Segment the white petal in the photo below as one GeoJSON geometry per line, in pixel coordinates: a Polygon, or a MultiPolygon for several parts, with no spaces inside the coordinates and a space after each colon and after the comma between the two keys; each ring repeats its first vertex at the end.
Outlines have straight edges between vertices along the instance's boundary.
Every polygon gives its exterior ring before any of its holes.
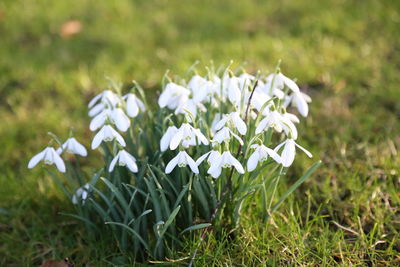
{"type": "Polygon", "coordinates": [[[72,143],[74,147],[75,153],[84,157],[88,156],[87,155],[87,151],[86,148],[82,145],[74,138],[72,138],[72,143]]]}
{"type": "Polygon", "coordinates": [[[103,111],[103,112],[94,117],[91,122],[89,127],[91,131],[95,131],[96,130],[102,126],[103,126],[107,118],[107,116],[106,111],[103,111]]]}
{"type": "Polygon", "coordinates": [[[128,116],[132,117],[133,118],[137,116],[139,112],[139,107],[136,101],[136,96],[132,94],[128,94],[127,97],[126,104],[126,108],[128,116]]]}
{"type": "Polygon", "coordinates": [[[269,118],[268,117],[264,117],[266,118],[262,119],[256,129],[255,133],[258,134],[262,132],[266,127],[269,121],[269,118]]]}
{"type": "Polygon", "coordinates": [[[53,148],[51,152],[53,156],[54,162],[59,171],[63,173],[66,171],[65,165],[63,160],[62,159],[57,153],[53,148]]]}
{"type": "Polygon", "coordinates": [[[205,145],[208,145],[209,143],[208,139],[203,135],[199,129],[194,129],[194,131],[199,141],[205,145]]]}
{"type": "Polygon", "coordinates": [[[29,161],[28,166],[29,169],[32,168],[38,164],[38,162],[42,160],[44,156],[46,149],[36,155],[29,161]]]}
{"type": "Polygon", "coordinates": [[[171,150],[175,150],[179,145],[182,140],[183,136],[183,129],[179,129],[175,135],[171,138],[170,147],[171,150]]]}
{"type": "Polygon", "coordinates": [[[232,164],[240,174],[244,174],[244,172],[245,172],[243,167],[239,161],[230,154],[230,160],[232,164]]]}
{"type": "Polygon", "coordinates": [[[281,163],[281,158],[275,151],[271,149],[266,147],[266,148],[268,155],[270,155],[277,163],[281,163]]]}
{"type": "Polygon", "coordinates": [[[165,171],[166,175],[167,174],[171,173],[174,168],[175,168],[178,163],[179,157],[180,157],[180,153],[178,153],[178,155],[173,158],[167,165],[165,171]]]}
{"type": "Polygon", "coordinates": [[[118,108],[113,110],[112,118],[116,126],[119,130],[123,132],[127,131],[130,125],[130,120],[122,110],[123,109],[118,108]]]}
{"type": "Polygon", "coordinates": [[[163,151],[161,152],[166,151],[170,144],[171,138],[174,134],[175,135],[178,130],[175,126],[170,126],[167,130],[162,137],[160,141],[160,150],[163,151]]]}
{"type": "Polygon", "coordinates": [[[300,92],[300,90],[296,83],[292,80],[282,74],[279,75],[282,75],[283,80],[286,85],[294,92],[300,92]]]}
{"type": "Polygon", "coordinates": [[[286,142],[286,143],[282,152],[281,159],[282,165],[285,167],[289,167],[293,163],[295,156],[295,143],[293,139],[288,139],[286,142]]]}
{"type": "Polygon", "coordinates": [[[110,164],[109,168],[109,172],[112,172],[120,156],[120,151],[113,159],[110,164]]]}
{"type": "Polygon", "coordinates": [[[196,163],[190,156],[186,154],[186,159],[189,166],[193,173],[198,174],[199,172],[199,171],[198,167],[196,163]]]}
{"type": "Polygon", "coordinates": [[[258,151],[255,151],[249,158],[247,162],[247,168],[249,172],[253,171],[256,167],[259,161],[259,155],[258,151]]]}
{"type": "Polygon", "coordinates": [[[93,150],[97,148],[101,143],[103,141],[104,135],[104,126],[95,136],[93,139],[91,146],[91,147],[93,150]]]}
{"type": "Polygon", "coordinates": [[[211,152],[210,150],[209,152],[208,152],[204,154],[196,160],[196,162],[197,166],[201,164],[207,157],[211,152]]]}
{"type": "Polygon", "coordinates": [[[105,107],[103,103],[99,103],[92,108],[90,110],[88,114],[91,118],[92,117],[96,115],[102,111],[105,107]]]}
{"type": "Polygon", "coordinates": [[[296,143],[295,145],[303,151],[308,157],[312,158],[312,154],[307,150],[303,147],[296,143]]]}
{"type": "Polygon", "coordinates": [[[306,117],[308,114],[309,108],[308,110],[308,105],[306,101],[301,95],[301,93],[298,93],[294,98],[295,105],[296,105],[299,112],[303,117],[306,117]]]}
{"type": "Polygon", "coordinates": [[[217,178],[221,175],[222,169],[221,167],[213,168],[212,170],[211,166],[207,173],[211,175],[213,178],[217,178]]]}
{"type": "Polygon", "coordinates": [[[90,108],[103,96],[103,92],[97,95],[89,102],[88,107],[90,108]]]}
{"type": "Polygon", "coordinates": [[[232,133],[232,136],[236,138],[239,142],[242,146],[243,145],[243,141],[239,136],[235,134],[231,131],[229,129],[230,133],[231,135],[232,133]]]}
{"type": "Polygon", "coordinates": [[[222,116],[224,117],[216,123],[214,127],[214,130],[218,130],[222,128],[224,126],[225,126],[226,123],[228,119],[226,116],[222,116]]]}
{"type": "Polygon", "coordinates": [[[135,158],[127,152],[123,150],[121,152],[121,157],[123,157],[123,160],[126,164],[129,170],[135,173],[139,170],[138,169],[135,158]]]}

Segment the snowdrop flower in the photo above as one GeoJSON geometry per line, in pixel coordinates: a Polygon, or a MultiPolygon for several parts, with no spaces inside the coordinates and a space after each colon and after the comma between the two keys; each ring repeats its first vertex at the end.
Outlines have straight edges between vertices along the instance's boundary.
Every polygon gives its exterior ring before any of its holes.
{"type": "Polygon", "coordinates": [[[251,148],[255,149],[254,153],[250,156],[247,162],[247,168],[249,172],[253,171],[257,166],[258,163],[266,161],[268,158],[268,156],[270,156],[279,164],[281,160],[279,155],[273,150],[263,145],[253,144],[255,145],[251,145],[251,148]]]}
{"type": "MultiPolygon", "coordinates": [[[[193,99],[188,99],[187,101],[180,103],[178,107],[175,110],[175,114],[185,114],[190,113],[195,119],[197,115],[197,110],[198,108],[205,113],[206,109],[204,105],[200,103],[196,103],[193,99]]],[[[187,116],[189,122],[191,122],[191,116],[187,116]]]]}
{"type": "Polygon", "coordinates": [[[123,132],[127,131],[130,126],[130,120],[129,118],[124,112],[121,108],[115,108],[111,113],[111,119],[117,128],[119,130],[123,132]]]}
{"type": "Polygon", "coordinates": [[[231,103],[237,106],[240,105],[241,99],[241,93],[239,81],[239,78],[235,77],[230,77],[228,81],[227,87],[228,89],[228,97],[231,103]]]}
{"type": "Polygon", "coordinates": [[[109,172],[112,172],[116,164],[118,163],[119,166],[126,166],[130,171],[134,173],[138,172],[138,167],[136,163],[136,159],[130,154],[126,151],[121,149],[111,162],[109,168],[109,172]]]}
{"type": "Polygon", "coordinates": [[[193,100],[195,103],[199,103],[203,101],[214,93],[213,90],[213,83],[198,75],[194,75],[189,82],[187,86],[192,91],[193,95],[193,100]]]}
{"type": "Polygon", "coordinates": [[[114,93],[110,90],[106,90],[96,96],[89,102],[88,106],[90,109],[89,114],[90,118],[96,115],[105,109],[114,107],[121,102],[120,98],[114,93]],[[100,100],[100,103],[96,103],[99,102],[100,100]]]}
{"type": "Polygon", "coordinates": [[[294,92],[300,92],[300,90],[296,83],[292,80],[281,73],[270,74],[266,79],[268,84],[269,83],[273,81],[273,89],[277,88],[279,89],[283,89],[285,84],[290,90],[291,90],[294,92]]]}
{"type": "Polygon", "coordinates": [[[132,118],[136,117],[141,109],[142,112],[146,110],[144,103],[133,94],[131,93],[129,93],[125,95],[124,94],[123,98],[126,102],[126,107],[127,115],[132,118]]]}
{"type": "Polygon", "coordinates": [[[126,144],[124,140],[120,134],[109,125],[104,125],[101,129],[95,136],[92,142],[92,146],[91,144],[92,149],[96,149],[101,143],[102,141],[109,142],[115,139],[116,139],[119,144],[124,147],[126,146],[126,144]]]}
{"type": "Polygon", "coordinates": [[[214,178],[218,178],[222,172],[222,168],[230,168],[233,166],[240,174],[244,174],[244,170],[243,167],[239,161],[234,157],[233,157],[229,151],[225,151],[219,157],[217,154],[211,163],[209,170],[206,172],[209,174],[214,178]]]}
{"type": "Polygon", "coordinates": [[[50,165],[55,164],[57,168],[60,172],[64,173],[66,170],[64,162],[57,152],[56,152],[54,148],[50,147],[47,147],[41,152],[36,155],[30,160],[28,164],[28,168],[30,169],[37,165],[40,161],[44,161],[45,164],[50,165]]]}
{"type": "Polygon", "coordinates": [[[77,154],[81,156],[86,157],[87,155],[87,151],[85,147],[81,144],[74,138],[72,138],[74,137],[70,138],[59,148],[58,148],[56,152],[60,155],[61,153],[65,151],[72,154],[77,154]]]}
{"type": "Polygon", "coordinates": [[[281,157],[281,162],[284,167],[288,167],[291,166],[294,160],[296,151],[296,146],[302,150],[308,157],[312,158],[312,154],[307,150],[301,146],[297,144],[292,138],[286,140],[282,143],[277,146],[274,150],[277,153],[282,146],[284,147],[280,157],[281,157]]]}
{"type": "Polygon", "coordinates": [[[130,120],[129,118],[124,112],[121,108],[115,108],[113,109],[106,109],[104,110],[100,113],[95,116],[92,120],[89,127],[91,131],[94,131],[103,126],[107,121],[107,119],[111,121],[117,128],[119,130],[123,132],[127,131],[127,130],[130,126],[130,120]]]}
{"type": "Polygon", "coordinates": [[[203,143],[203,144],[208,146],[209,142],[206,137],[202,134],[200,130],[193,127],[189,124],[187,123],[183,123],[176,133],[175,133],[171,139],[170,144],[170,148],[171,150],[175,150],[181,143],[185,148],[196,145],[199,143],[203,143]]]}
{"type": "Polygon", "coordinates": [[[161,94],[158,100],[158,103],[161,108],[166,107],[170,109],[175,109],[181,104],[187,101],[189,97],[191,91],[181,86],[174,83],[168,83],[165,89],[161,94]]]}
{"type": "Polygon", "coordinates": [[[297,108],[299,112],[303,117],[307,117],[309,109],[308,105],[312,100],[308,95],[299,91],[300,92],[295,92],[293,93],[285,99],[285,101],[283,105],[286,107],[291,103],[297,108]]]}
{"type": "Polygon", "coordinates": [[[78,200],[81,200],[82,202],[82,204],[84,204],[88,196],[89,188],[90,190],[90,186],[89,184],[85,184],[85,185],[77,189],[75,193],[72,197],[72,202],[75,206],[76,205],[78,204],[78,200]]]}
{"type": "Polygon", "coordinates": [[[199,172],[198,168],[194,160],[184,151],[180,151],[177,156],[172,159],[167,165],[165,171],[166,175],[167,174],[171,173],[174,168],[178,165],[179,168],[186,167],[188,164],[193,173],[198,174],[199,172]]]}
{"type": "Polygon", "coordinates": [[[170,144],[172,137],[177,133],[178,129],[178,128],[174,126],[170,126],[164,134],[160,140],[160,149],[162,152],[166,151],[170,144]]]}
{"type": "Polygon", "coordinates": [[[222,129],[217,132],[213,138],[213,141],[217,142],[220,144],[224,142],[229,142],[230,138],[231,140],[231,135],[237,139],[241,145],[243,145],[243,141],[239,136],[235,134],[227,127],[223,127],[222,129]]]}
{"type": "Polygon", "coordinates": [[[251,84],[254,79],[255,81],[255,77],[252,75],[245,73],[244,73],[240,75],[238,79],[239,79],[239,83],[240,89],[244,90],[250,87],[251,84]]]}
{"type": "Polygon", "coordinates": [[[247,131],[247,127],[245,123],[242,119],[239,114],[239,112],[231,112],[233,113],[225,114],[224,114],[222,118],[215,126],[215,130],[218,130],[227,125],[233,125],[238,131],[241,135],[245,135],[247,131]]]}
{"type": "Polygon", "coordinates": [[[297,135],[298,135],[296,126],[294,124],[291,120],[283,116],[276,110],[271,112],[262,120],[260,122],[256,129],[256,134],[260,133],[264,130],[269,128],[273,128],[280,133],[283,129],[287,136],[291,135],[294,139],[297,139],[297,135]]]}

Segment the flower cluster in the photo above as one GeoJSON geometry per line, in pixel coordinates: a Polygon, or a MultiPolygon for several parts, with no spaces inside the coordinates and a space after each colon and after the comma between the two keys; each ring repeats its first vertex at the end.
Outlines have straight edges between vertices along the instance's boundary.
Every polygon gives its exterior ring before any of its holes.
{"type": "MultiPolygon", "coordinates": [[[[89,110],[89,115],[92,119],[89,127],[92,132],[98,130],[92,141],[91,148],[96,149],[104,142],[111,142],[115,140],[118,145],[119,150],[115,155],[108,168],[109,173],[113,171],[116,165],[121,166],[126,166],[130,171],[134,173],[138,172],[138,167],[136,163],[136,158],[125,150],[126,143],[123,137],[118,131],[125,132],[129,129],[131,122],[130,118],[134,118],[138,115],[140,111],[145,111],[145,104],[132,93],[128,93],[122,97],[110,90],[105,90],[93,98],[88,104],[89,110]]],[[[86,158],[87,152],[85,147],[77,141],[73,136],[64,142],[57,150],[50,146],[46,148],[41,152],[33,157],[28,164],[28,168],[32,168],[38,164],[42,159],[45,164],[51,165],[54,164],[61,173],[66,171],[65,163],[61,156],[64,152],[79,155],[86,158]]],[[[72,199],[73,204],[78,203],[77,198],[81,198],[83,201],[87,198],[88,185],[78,188],[72,199]]]]}
{"type": "Polygon", "coordinates": [[[277,163],[287,168],[293,163],[295,155],[295,147],[301,148],[310,158],[312,154],[296,143],[298,133],[295,123],[301,122],[297,116],[286,111],[291,106],[295,107],[302,116],[307,117],[309,108],[308,103],[312,101],[309,96],[301,92],[296,83],[278,71],[263,78],[259,76],[253,76],[246,73],[237,76],[226,70],[221,77],[213,73],[206,77],[202,77],[196,74],[186,83],[178,84],[170,81],[165,87],[158,100],[159,106],[173,111],[174,115],[183,114],[186,121],[178,128],[171,124],[161,139],[160,144],[161,151],[165,151],[168,147],[173,151],[180,145],[181,151],[166,166],[165,173],[170,173],[176,165],[182,167],[189,165],[191,170],[197,174],[199,165],[206,159],[209,165],[208,174],[215,178],[219,177],[223,168],[229,168],[234,167],[238,173],[244,174],[245,170],[237,155],[231,154],[232,143],[237,142],[240,148],[245,144],[256,151],[247,159],[247,171],[251,172],[256,168],[259,162],[264,162],[270,157],[277,163]],[[200,144],[208,145],[209,141],[212,145],[211,150],[198,158],[195,165],[193,159],[183,149],[200,144]],[[280,139],[285,138],[283,142],[272,149],[262,142],[269,136],[268,145],[271,145],[270,139],[273,131],[281,135],[280,139]],[[209,134],[209,138],[205,137],[200,130],[189,125],[197,121],[206,122],[205,128],[209,134]],[[249,133],[247,128],[251,128],[253,132],[249,133]],[[206,119],[212,117],[212,122],[206,119]]]}
{"type": "MultiPolygon", "coordinates": [[[[311,98],[302,92],[295,82],[281,73],[279,67],[274,73],[267,75],[235,72],[228,68],[217,72],[211,66],[205,76],[196,74],[186,80],[179,77],[173,80],[166,76],[158,100],[158,107],[145,107],[143,90],[135,81],[132,93],[121,94],[122,87],[110,80],[111,88],[95,96],[88,104],[90,121],[89,128],[94,133],[90,149],[99,150],[105,163],[97,173],[88,175],[80,166],[77,156],[86,157],[89,151],[71,135],[64,143],[53,134],[49,145],[29,161],[28,168],[32,168],[42,161],[48,165],[55,165],[60,172],[65,173],[68,179],[57,182],[75,206],[78,213],[75,217],[83,220],[87,226],[101,229],[109,224],[120,248],[128,249],[127,244],[133,245],[133,251],[142,257],[163,258],[176,241],[175,233],[182,233],[206,227],[212,224],[217,229],[231,224],[234,228],[239,224],[241,210],[245,208],[244,202],[249,198],[262,196],[260,203],[265,218],[269,218],[282,201],[275,198],[278,179],[294,161],[297,148],[312,158],[311,153],[297,143],[299,135],[297,127],[301,120],[294,113],[307,117],[311,98]],[[97,181],[102,181],[104,186],[97,186],[97,181]],[[128,242],[127,236],[133,237],[133,242],[128,242]],[[140,93],[140,100],[133,92],[140,93]],[[194,222],[210,222],[195,225],[194,222]],[[73,154],[66,158],[65,153],[73,154]]],[[[306,179],[320,163],[315,163],[296,185],[306,179]]],[[[57,174],[49,172],[53,179],[59,179],[57,174]]]]}

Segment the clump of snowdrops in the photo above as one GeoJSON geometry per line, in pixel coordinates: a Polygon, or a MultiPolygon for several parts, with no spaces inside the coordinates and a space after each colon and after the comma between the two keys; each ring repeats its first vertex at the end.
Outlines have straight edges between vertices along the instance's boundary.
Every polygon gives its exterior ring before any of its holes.
{"type": "Polygon", "coordinates": [[[60,186],[76,208],[76,214],[67,214],[83,221],[89,233],[98,237],[111,234],[121,250],[134,252],[138,259],[162,259],[178,248],[186,235],[197,234],[203,239],[210,229],[217,231],[227,230],[232,231],[238,228],[243,210],[250,209],[250,203],[260,203],[266,221],[281,204],[318,166],[319,162],[310,167],[302,177],[293,181],[292,186],[282,194],[277,194],[281,179],[299,152],[311,158],[311,153],[302,147],[296,124],[300,123],[299,115],[307,117],[311,98],[302,92],[294,81],[283,74],[277,66],[275,73],[265,75],[260,72],[252,75],[242,71],[210,67],[202,77],[191,67],[192,77],[171,79],[166,73],[162,81],[162,91],[158,99],[158,106],[146,103],[143,89],[134,81],[131,89],[124,92],[122,85],[110,80],[108,89],[95,96],[89,103],[90,129],[94,134],[91,147],[93,157],[103,156],[103,166],[92,174],[84,173],[79,166],[79,157],[87,157],[88,151],[72,135],[65,141],[52,134],[49,146],[30,160],[28,168],[34,167],[41,161],[48,165],[54,165],[58,171],[66,174],[64,178],[47,168],[51,176],[60,186]],[[65,158],[68,153],[78,157],[72,161],[65,158]]]}

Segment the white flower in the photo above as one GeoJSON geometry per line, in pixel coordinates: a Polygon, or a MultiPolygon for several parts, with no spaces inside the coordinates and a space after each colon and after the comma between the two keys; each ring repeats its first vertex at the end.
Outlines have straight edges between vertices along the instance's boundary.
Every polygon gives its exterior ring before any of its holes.
{"type": "Polygon", "coordinates": [[[114,93],[110,90],[105,90],[96,96],[89,102],[88,107],[91,108],[89,112],[89,116],[93,117],[105,109],[114,107],[121,102],[120,98],[114,93]],[[99,102],[100,100],[100,103],[96,103],[99,102]]]}
{"type": "Polygon", "coordinates": [[[260,122],[256,129],[256,134],[260,133],[264,130],[270,128],[274,128],[277,132],[281,133],[283,129],[288,137],[290,135],[295,139],[297,139],[297,135],[298,135],[296,126],[294,124],[291,120],[285,117],[277,111],[276,110],[271,112],[262,120],[260,122]]]}
{"type": "Polygon", "coordinates": [[[112,121],[118,129],[119,130],[123,132],[127,131],[130,126],[130,120],[129,118],[124,112],[121,108],[115,108],[111,113],[111,119],[112,121]]]}
{"type": "Polygon", "coordinates": [[[256,167],[258,163],[259,162],[263,162],[267,160],[269,155],[270,156],[279,164],[281,160],[278,154],[273,150],[263,145],[262,145],[255,144],[250,147],[255,149],[254,153],[250,156],[247,162],[247,168],[249,172],[253,171],[256,167]]]}
{"type": "Polygon", "coordinates": [[[62,159],[59,155],[55,150],[55,149],[51,147],[47,147],[41,152],[36,155],[30,160],[28,164],[28,168],[30,169],[37,165],[39,162],[43,160],[45,164],[50,165],[55,164],[57,168],[59,171],[64,173],[66,170],[65,165],[62,159]]]}
{"type": "Polygon", "coordinates": [[[57,153],[60,154],[65,151],[72,154],[77,154],[83,156],[83,157],[87,156],[87,151],[85,147],[81,144],[74,138],[72,137],[73,138],[69,138],[61,147],[57,149],[57,153]]]}
{"type": "Polygon", "coordinates": [[[291,103],[297,108],[299,112],[303,117],[307,117],[309,109],[308,104],[309,103],[312,101],[310,97],[306,94],[299,91],[300,92],[295,92],[293,93],[285,99],[284,106],[286,107],[291,103]]]}
{"type": "Polygon", "coordinates": [[[184,151],[180,151],[177,156],[172,159],[167,165],[165,171],[166,175],[167,174],[171,173],[174,168],[178,165],[178,167],[186,167],[188,164],[193,173],[198,174],[199,172],[198,168],[194,160],[184,151]]]}
{"type": "Polygon", "coordinates": [[[235,77],[230,77],[228,80],[228,85],[227,83],[228,91],[228,97],[231,103],[237,106],[239,106],[241,101],[241,93],[239,81],[239,78],[235,77]]]}
{"type": "Polygon", "coordinates": [[[215,130],[218,130],[225,126],[233,125],[238,131],[241,135],[245,135],[247,131],[247,127],[245,123],[242,119],[239,114],[239,112],[231,112],[233,113],[225,114],[224,114],[222,118],[215,126],[215,130]]]}
{"type": "Polygon", "coordinates": [[[296,83],[292,80],[281,73],[277,73],[279,74],[271,74],[265,79],[267,79],[267,83],[273,82],[273,89],[277,88],[278,89],[283,89],[285,85],[294,92],[300,92],[300,90],[296,83]]]}
{"type": "Polygon", "coordinates": [[[90,186],[89,184],[85,184],[85,185],[77,189],[75,193],[72,197],[72,203],[76,205],[77,203],[78,205],[78,200],[81,200],[82,202],[82,204],[84,204],[88,196],[89,188],[90,190],[90,186]]]}
{"type": "Polygon", "coordinates": [[[89,127],[91,131],[94,131],[101,127],[106,123],[107,119],[109,119],[117,128],[119,130],[123,132],[127,131],[130,126],[130,120],[129,118],[124,112],[121,108],[115,108],[113,109],[105,109],[100,113],[95,116],[92,120],[89,127]]]}
{"type": "Polygon", "coordinates": [[[109,125],[104,125],[101,129],[95,136],[92,142],[92,146],[91,144],[92,149],[96,149],[101,143],[102,141],[109,142],[115,139],[116,139],[119,144],[124,147],[126,146],[126,144],[124,140],[120,134],[109,125]]]}
{"type": "Polygon", "coordinates": [[[187,123],[183,123],[176,133],[175,133],[171,139],[170,144],[170,150],[174,150],[182,143],[183,147],[187,148],[187,147],[196,145],[200,143],[204,143],[203,144],[208,146],[209,142],[206,137],[202,134],[200,130],[193,127],[189,124],[187,123]]]}
{"type": "MultiPolygon", "coordinates": [[[[177,108],[175,110],[175,114],[185,114],[189,113],[194,117],[192,118],[196,118],[197,114],[197,109],[199,108],[202,112],[206,111],[206,109],[204,105],[200,103],[196,103],[193,99],[188,99],[184,102],[181,102],[177,108]]],[[[191,116],[187,116],[188,119],[191,123],[191,116]]]]}
{"type": "Polygon", "coordinates": [[[111,162],[109,168],[109,172],[112,172],[116,164],[118,163],[119,166],[126,166],[130,171],[135,173],[138,172],[138,167],[136,163],[136,159],[130,154],[124,150],[120,150],[118,153],[111,162]]]}
{"type": "Polygon", "coordinates": [[[188,100],[191,91],[181,86],[174,83],[168,83],[165,89],[161,94],[158,100],[158,103],[161,108],[166,107],[166,106],[170,109],[175,109],[180,105],[188,100]]]}
{"type": "Polygon", "coordinates": [[[213,95],[213,83],[198,75],[194,75],[189,82],[187,86],[193,93],[193,99],[195,103],[199,103],[203,101],[209,96],[213,95]]]}
{"type": "Polygon", "coordinates": [[[242,140],[239,136],[235,134],[227,127],[224,127],[216,133],[213,138],[213,141],[217,142],[220,144],[224,142],[229,142],[230,138],[231,140],[231,135],[237,139],[241,145],[243,145],[243,141],[242,140]]]}
{"type": "Polygon", "coordinates": [[[243,167],[239,161],[234,157],[233,157],[229,151],[224,151],[223,154],[219,156],[217,154],[211,163],[209,170],[206,172],[209,174],[213,177],[215,178],[219,177],[222,171],[222,168],[231,168],[233,165],[237,171],[241,174],[244,174],[244,170],[243,167]]]}
{"type": "Polygon", "coordinates": [[[126,110],[129,117],[133,118],[137,116],[140,110],[143,111],[147,110],[146,109],[144,103],[133,94],[131,93],[129,93],[125,95],[124,94],[123,98],[126,102],[126,110]]]}
{"type": "Polygon", "coordinates": [[[273,151],[278,152],[281,147],[284,146],[283,150],[281,154],[281,162],[284,167],[289,167],[293,163],[295,156],[295,150],[296,146],[302,150],[307,156],[311,158],[312,154],[307,150],[301,146],[296,143],[293,139],[287,139],[282,143],[277,146],[273,151]]]}
{"type": "Polygon", "coordinates": [[[178,129],[178,128],[174,126],[170,126],[164,134],[160,140],[160,150],[163,151],[161,152],[166,151],[170,144],[172,137],[177,133],[178,129]]]}

